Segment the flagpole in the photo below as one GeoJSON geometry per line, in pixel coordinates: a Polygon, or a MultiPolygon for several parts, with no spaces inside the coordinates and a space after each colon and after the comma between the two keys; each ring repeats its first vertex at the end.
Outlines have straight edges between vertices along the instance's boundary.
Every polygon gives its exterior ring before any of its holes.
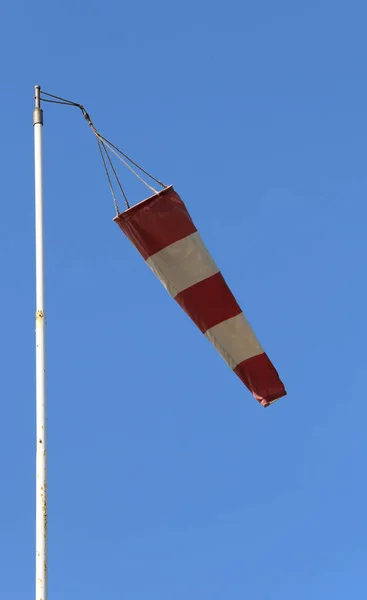
{"type": "Polygon", "coordinates": [[[43,203],[43,146],[42,142],[43,124],[43,112],[40,106],[40,86],[35,86],[35,106],[33,114],[34,132],[35,186],[35,230],[36,252],[36,582],[36,600],[47,600],[47,465],[46,409],[46,379],[45,356],[45,318],[44,295],[44,248],[43,203]]]}

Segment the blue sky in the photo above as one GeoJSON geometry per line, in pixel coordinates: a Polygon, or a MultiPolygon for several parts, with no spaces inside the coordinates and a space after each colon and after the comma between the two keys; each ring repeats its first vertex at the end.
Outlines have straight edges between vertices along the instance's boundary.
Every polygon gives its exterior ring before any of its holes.
{"type": "MultiPolygon", "coordinates": [[[[113,222],[114,210],[95,141],[77,109],[45,105],[45,167],[49,449],[50,597],[54,600],[107,597],[134,600],[245,600],[338,600],[366,598],[366,349],[366,138],[366,6],[362,1],[228,2],[217,8],[210,2],[67,2],[4,3],[0,10],[2,137],[2,214],[0,228],[2,286],[2,428],[0,460],[3,487],[0,497],[2,596],[18,600],[34,596],[34,465],[35,461],[33,140],[32,117],[34,85],[84,104],[100,130],[164,181],[173,183],[187,205],[203,237],[286,385],[289,396],[264,411],[172,300],[113,222]]],[[[120,170],[132,203],[145,198],[145,190],[120,170]]]]}

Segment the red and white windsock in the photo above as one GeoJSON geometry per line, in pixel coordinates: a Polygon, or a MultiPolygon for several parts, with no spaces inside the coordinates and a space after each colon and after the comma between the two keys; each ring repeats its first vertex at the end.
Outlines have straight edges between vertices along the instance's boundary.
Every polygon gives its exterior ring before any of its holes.
{"type": "Polygon", "coordinates": [[[286,394],[284,386],[280,379],[276,370],[261,346],[247,320],[214,261],[203,242],[183,202],[173,188],[169,187],[120,214],[114,220],[140,253],[170,294],[212,343],[231,368],[252,393],[255,398],[265,407],[286,394]]]}

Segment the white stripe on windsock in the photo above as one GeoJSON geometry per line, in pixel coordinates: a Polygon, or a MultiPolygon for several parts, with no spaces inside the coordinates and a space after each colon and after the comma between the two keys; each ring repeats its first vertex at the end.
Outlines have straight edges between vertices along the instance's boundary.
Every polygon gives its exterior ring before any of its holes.
{"type": "Polygon", "coordinates": [[[219,270],[215,262],[209,253],[198,232],[192,234],[178,241],[171,244],[155,254],[149,257],[146,261],[149,266],[173,298],[180,292],[216,274],[219,270]]]}
{"type": "Polygon", "coordinates": [[[237,365],[246,360],[264,352],[251,327],[243,313],[240,314],[218,324],[206,331],[205,335],[213,344],[217,350],[232,369],[235,369],[237,365]]]}

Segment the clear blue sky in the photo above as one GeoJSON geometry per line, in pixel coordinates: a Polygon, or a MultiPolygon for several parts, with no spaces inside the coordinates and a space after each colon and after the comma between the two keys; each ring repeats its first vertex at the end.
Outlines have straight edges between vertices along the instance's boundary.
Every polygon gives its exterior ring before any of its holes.
{"type": "MultiPolygon", "coordinates": [[[[2,406],[0,524],[1,597],[22,600],[34,597],[34,464],[35,460],[33,146],[32,115],[34,85],[84,104],[102,132],[181,194],[206,242],[287,386],[288,396],[264,411],[158,282],[112,220],[114,209],[93,137],[77,109],[45,105],[45,174],[48,336],[50,599],[209,600],[355,600],[367,597],[366,456],[366,305],[367,134],[366,31],[367,9],[364,2],[270,0],[226,2],[216,9],[212,2],[67,2],[5,3],[0,8],[2,217],[0,223],[2,294],[1,398],[2,406]]],[[[120,170],[133,203],[145,197],[145,190],[120,170]]]]}

